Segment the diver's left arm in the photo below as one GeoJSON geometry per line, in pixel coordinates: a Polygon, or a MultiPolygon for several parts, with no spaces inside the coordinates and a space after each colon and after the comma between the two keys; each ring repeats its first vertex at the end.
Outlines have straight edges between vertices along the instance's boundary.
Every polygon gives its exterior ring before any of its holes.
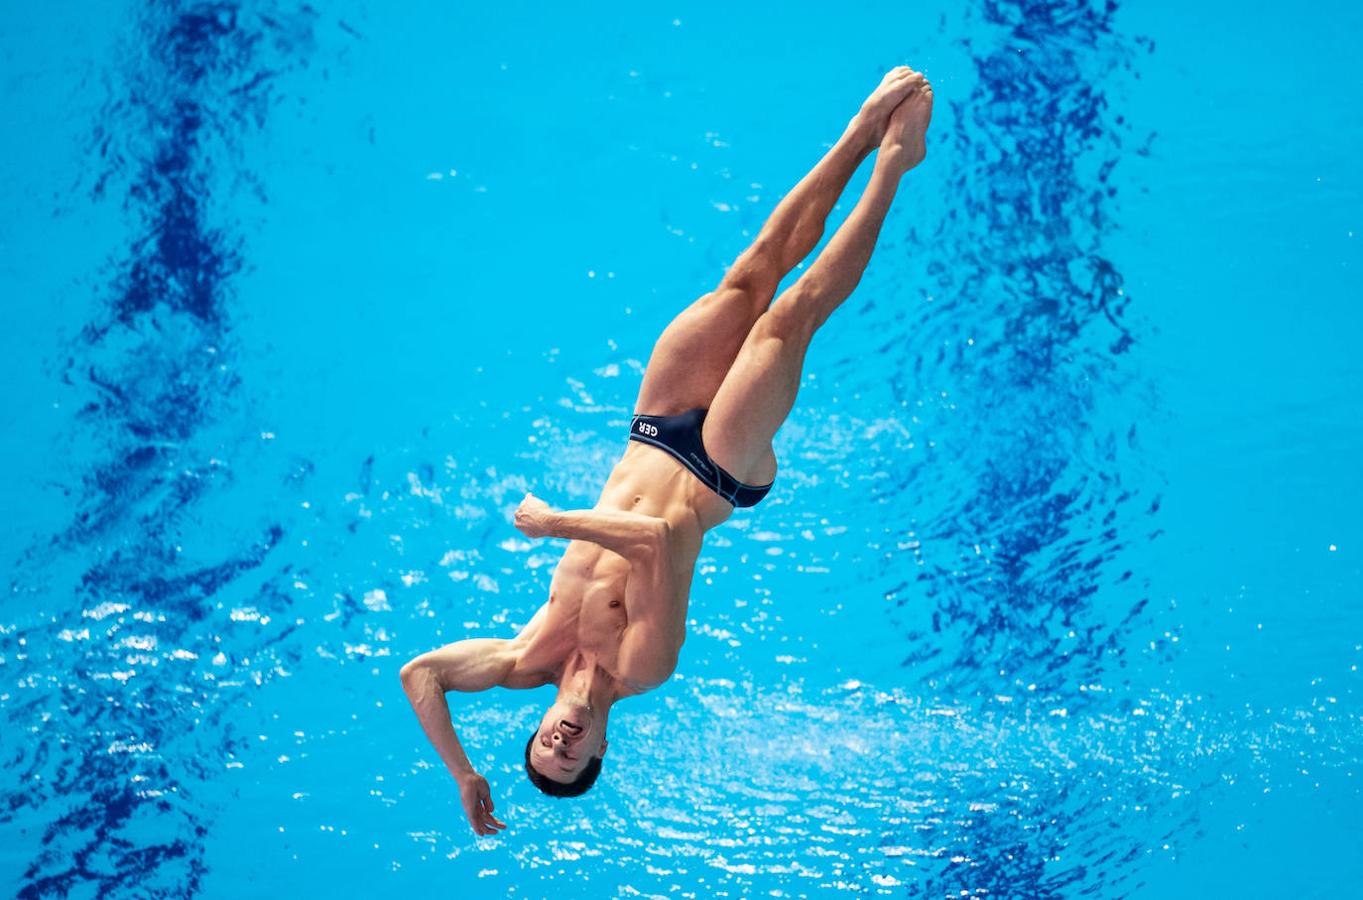
{"type": "Polygon", "coordinates": [[[515,512],[515,526],[529,537],[551,537],[590,541],[634,561],[654,557],[668,544],[669,526],[662,518],[624,511],[595,509],[587,510],[555,511],[533,494],[527,494],[515,512]]]}
{"type": "Polygon", "coordinates": [[[543,674],[521,672],[518,667],[523,644],[522,640],[471,639],[456,642],[417,657],[402,666],[400,673],[403,689],[425,733],[459,786],[462,806],[475,832],[480,835],[494,834],[506,826],[493,815],[493,804],[487,780],[474,769],[456,732],[446,696],[448,692],[479,692],[498,686],[514,688],[532,687],[545,682],[543,674]]]}

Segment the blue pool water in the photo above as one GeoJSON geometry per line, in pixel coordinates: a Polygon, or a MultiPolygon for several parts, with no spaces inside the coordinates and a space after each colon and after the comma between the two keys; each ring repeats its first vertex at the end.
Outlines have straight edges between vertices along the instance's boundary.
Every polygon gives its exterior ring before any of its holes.
{"type": "Polygon", "coordinates": [[[1363,118],[1355,56],[1363,10],[1335,2],[1301,15],[1264,3],[1138,4],[979,0],[958,4],[600,7],[221,3],[6,5],[0,19],[3,462],[0,538],[9,579],[0,609],[0,893],[34,897],[486,895],[595,897],[686,896],[1350,896],[1362,891],[1361,557],[1363,118]],[[715,280],[887,68],[906,61],[929,72],[938,100],[926,163],[907,178],[865,281],[814,343],[797,408],[776,442],[782,475],[769,499],[714,531],[698,564],[688,640],[672,682],[617,709],[601,784],[581,801],[549,802],[520,774],[520,748],[551,691],[451,698],[473,761],[490,779],[507,833],[475,840],[398,686],[400,663],[445,641],[512,633],[542,601],[560,545],[522,540],[509,514],[527,488],[560,506],[590,506],[616,457],[651,343],[672,315],[715,280]]]}

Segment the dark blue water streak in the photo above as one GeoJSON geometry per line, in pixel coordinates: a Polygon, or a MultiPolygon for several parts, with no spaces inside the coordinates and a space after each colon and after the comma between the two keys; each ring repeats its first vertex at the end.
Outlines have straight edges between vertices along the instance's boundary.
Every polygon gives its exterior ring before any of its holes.
{"type": "Polygon", "coordinates": [[[232,367],[233,278],[242,268],[243,236],[222,205],[252,180],[239,161],[239,138],[265,124],[279,72],[296,65],[309,46],[312,12],[221,3],[155,3],[137,14],[90,143],[100,163],[92,199],[120,201],[128,223],[127,247],[110,262],[96,317],[84,325],[63,366],[63,379],[85,397],[77,443],[94,448],[76,477],[77,513],[65,529],[27,552],[11,590],[35,601],[21,625],[0,638],[5,656],[47,670],[27,702],[6,707],[5,731],[31,735],[29,743],[8,743],[0,823],[18,827],[21,843],[33,840],[20,897],[62,896],[93,887],[99,896],[196,894],[204,874],[203,845],[214,804],[200,788],[222,771],[217,758],[244,740],[221,722],[221,701],[241,660],[218,655],[217,641],[234,630],[220,603],[225,589],[259,568],[282,537],[278,524],[227,541],[207,532],[196,510],[232,476],[214,425],[240,383],[232,367]],[[195,747],[195,731],[213,744],[195,747]]]}
{"type": "MultiPolygon", "coordinates": [[[[1128,361],[1138,335],[1121,273],[1102,245],[1121,219],[1112,175],[1129,135],[1111,100],[1149,45],[1115,31],[1116,3],[982,2],[971,9],[994,39],[967,41],[977,78],[968,96],[950,100],[950,134],[935,136],[934,163],[946,169],[941,216],[908,234],[895,285],[865,304],[861,314],[881,323],[882,360],[900,360],[883,388],[866,379],[864,356],[844,359],[836,377],[878,397],[901,428],[876,434],[880,453],[899,462],[869,485],[888,517],[873,539],[898,549],[866,583],[882,591],[904,636],[904,676],[926,693],[969,703],[974,717],[1004,716],[1020,723],[1060,715],[1061,744],[1087,740],[1065,723],[1077,713],[1091,723],[1111,719],[1114,738],[1132,701],[1124,692],[1123,657],[1149,629],[1149,576],[1120,568],[1122,550],[1157,530],[1159,477],[1140,458],[1140,397],[1148,391],[1128,361]]],[[[887,845],[924,840],[941,851],[920,869],[922,895],[1058,896],[1089,892],[1110,896],[1126,892],[1147,836],[1093,828],[1090,810],[1118,796],[1137,805],[1165,789],[1177,750],[1153,752],[1136,744],[1118,756],[1144,760],[1145,778],[1080,753],[1063,766],[1039,748],[1028,769],[962,772],[955,783],[984,810],[932,828],[885,835],[887,845]]],[[[1191,810],[1165,807],[1172,821],[1185,821],[1191,810]]]]}

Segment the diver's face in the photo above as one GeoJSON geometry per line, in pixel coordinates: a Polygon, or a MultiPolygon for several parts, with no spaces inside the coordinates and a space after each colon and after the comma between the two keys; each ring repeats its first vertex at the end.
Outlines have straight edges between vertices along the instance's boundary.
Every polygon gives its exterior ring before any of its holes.
{"type": "Polygon", "coordinates": [[[604,737],[604,719],[593,715],[585,706],[556,702],[543,717],[531,748],[531,763],[538,772],[551,780],[566,783],[575,781],[593,757],[605,755],[607,743],[604,737]]]}

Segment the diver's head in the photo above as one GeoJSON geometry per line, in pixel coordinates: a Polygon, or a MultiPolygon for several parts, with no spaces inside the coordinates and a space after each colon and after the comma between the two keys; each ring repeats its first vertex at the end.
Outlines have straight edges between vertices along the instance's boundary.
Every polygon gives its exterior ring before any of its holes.
{"type": "Polygon", "coordinates": [[[607,747],[605,732],[608,707],[597,712],[587,706],[559,699],[547,710],[526,746],[525,767],[531,782],[548,795],[560,797],[578,796],[590,788],[597,779],[607,747]]]}

